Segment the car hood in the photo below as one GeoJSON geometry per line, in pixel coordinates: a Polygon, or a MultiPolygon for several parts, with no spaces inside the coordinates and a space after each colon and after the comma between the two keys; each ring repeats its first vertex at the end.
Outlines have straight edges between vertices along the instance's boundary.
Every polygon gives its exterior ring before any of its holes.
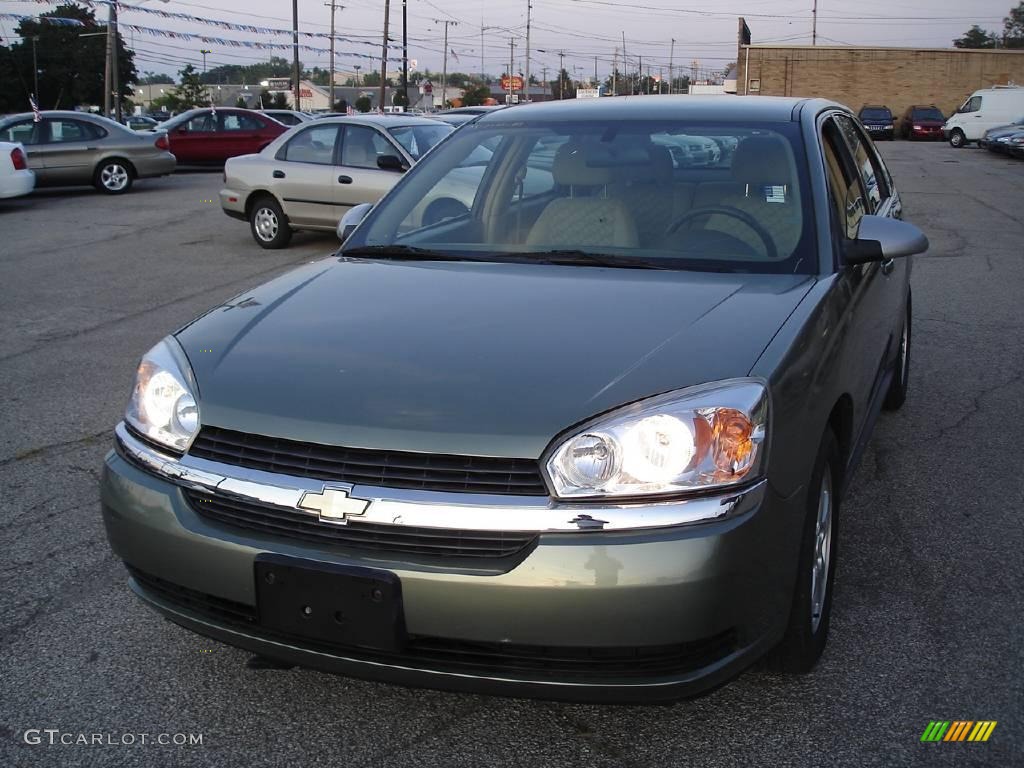
{"type": "Polygon", "coordinates": [[[555,435],[581,421],[622,404],[681,387],[746,375],[770,340],[813,284],[812,277],[799,275],[747,275],[522,264],[353,260],[332,258],[307,265],[215,308],[176,334],[194,369],[203,424],[260,434],[351,447],[530,458],[538,457],[555,435]]]}

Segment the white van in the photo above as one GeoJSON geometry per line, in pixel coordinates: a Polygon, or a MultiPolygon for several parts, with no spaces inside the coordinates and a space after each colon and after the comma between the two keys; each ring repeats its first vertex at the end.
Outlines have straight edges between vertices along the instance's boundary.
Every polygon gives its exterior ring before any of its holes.
{"type": "Polygon", "coordinates": [[[992,88],[975,91],[947,121],[943,127],[943,132],[953,147],[964,147],[967,143],[979,141],[988,129],[1012,123],[1024,115],[1024,86],[996,86],[992,88]]]}

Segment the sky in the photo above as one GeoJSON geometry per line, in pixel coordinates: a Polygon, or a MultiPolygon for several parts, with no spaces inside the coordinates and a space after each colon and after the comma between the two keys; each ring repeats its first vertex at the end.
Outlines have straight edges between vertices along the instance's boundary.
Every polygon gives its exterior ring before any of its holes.
{"type": "MultiPolygon", "coordinates": [[[[718,72],[736,57],[737,16],[745,17],[755,43],[811,44],[812,0],[724,0],[703,4],[692,0],[407,0],[409,53],[420,69],[442,69],[444,21],[455,22],[448,26],[448,70],[475,73],[483,68],[491,75],[507,71],[511,40],[514,44],[514,72],[525,70],[527,2],[532,3],[530,38],[531,75],[553,79],[561,61],[573,77],[592,78],[596,66],[601,80],[610,72],[614,58],[621,62],[623,45],[634,70],[639,56],[652,74],[667,73],[669,65],[699,74],[718,72]]],[[[946,47],[973,24],[997,31],[1015,0],[860,0],[856,3],[822,0],[818,3],[817,44],[946,47]]],[[[121,31],[136,52],[137,70],[173,74],[188,62],[202,68],[202,48],[210,49],[206,65],[245,64],[268,60],[271,52],[121,31]]],[[[336,70],[350,73],[357,64],[362,71],[379,70],[385,0],[338,0],[336,34],[350,39],[336,42],[336,70]],[[374,58],[355,58],[353,52],[374,58]]],[[[291,4],[284,0],[122,0],[170,12],[270,28],[291,29],[291,4]]],[[[132,11],[121,11],[120,21],[140,26],[237,40],[290,44],[290,35],[263,35],[214,27],[132,11]]],[[[329,32],[330,0],[298,0],[300,31],[329,32]]],[[[0,0],[0,13],[32,15],[54,9],[58,3],[0,0]]],[[[391,37],[400,44],[402,0],[391,0],[391,37]]],[[[305,67],[328,67],[329,55],[303,51],[299,55],[305,67]]],[[[8,43],[17,23],[0,19],[0,35],[8,43]]],[[[389,71],[400,68],[401,50],[389,54],[389,71]]],[[[300,42],[327,49],[327,39],[306,39],[300,42]]],[[[106,17],[106,6],[95,5],[98,18],[106,17]]],[[[290,47],[272,53],[291,59],[290,47]]]]}

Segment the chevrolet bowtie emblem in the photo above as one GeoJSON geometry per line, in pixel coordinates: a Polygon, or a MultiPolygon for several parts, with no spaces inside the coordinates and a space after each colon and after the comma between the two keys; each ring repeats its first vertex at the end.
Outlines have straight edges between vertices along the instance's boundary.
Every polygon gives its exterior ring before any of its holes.
{"type": "Polygon", "coordinates": [[[325,487],[321,493],[304,492],[297,506],[301,509],[318,513],[320,521],[342,524],[346,524],[349,517],[361,516],[365,513],[370,504],[369,500],[354,498],[349,495],[349,489],[325,487]]]}

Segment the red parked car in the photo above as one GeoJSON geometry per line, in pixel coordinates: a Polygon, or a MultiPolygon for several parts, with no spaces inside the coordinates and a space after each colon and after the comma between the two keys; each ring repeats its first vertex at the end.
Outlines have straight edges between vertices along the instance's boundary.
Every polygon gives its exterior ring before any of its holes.
{"type": "Polygon", "coordinates": [[[187,111],[160,124],[158,128],[166,130],[170,143],[170,150],[181,164],[211,164],[222,165],[228,158],[258,152],[289,127],[267,116],[252,110],[233,108],[202,108],[187,111]]]}
{"type": "Polygon", "coordinates": [[[934,105],[916,105],[907,108],[903,116],[900,126],[901,137],[908,140],[921,139],[927,139],[940,141],[944,140],[942,129],[945,122],[945,118],[941,111],[934,105]]]}

